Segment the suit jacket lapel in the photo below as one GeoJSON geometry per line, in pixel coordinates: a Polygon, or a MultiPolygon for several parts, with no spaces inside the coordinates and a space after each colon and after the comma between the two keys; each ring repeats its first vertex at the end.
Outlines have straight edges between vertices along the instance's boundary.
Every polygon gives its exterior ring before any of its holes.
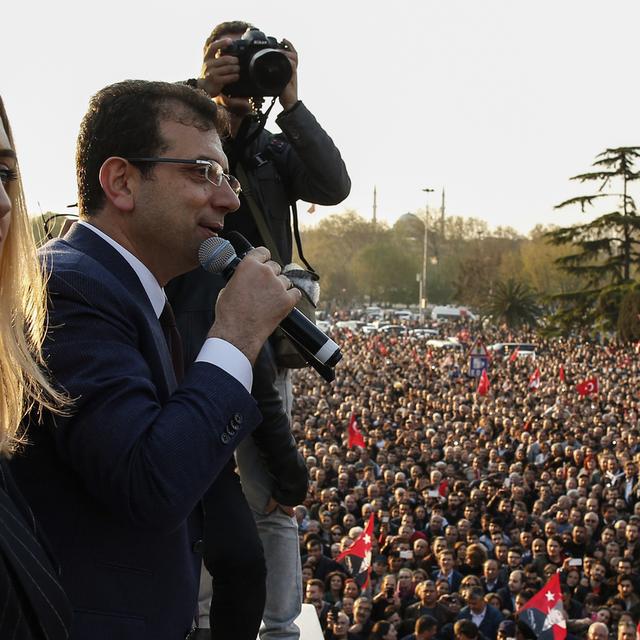
{"type": "Polygon", "coordinates": [[[63,240],[77,250],[90,256],[118,279],[129,292],[138,305],[145,317],[159,354],[164,376],[162,386],[166,385],[166,390],[169,395],[174,391],[177,385],[170,352],[160,324],[146,292],[138,276],[129,264],[119,252],[91,230],[79,224],[74,224],[63,240]]]}

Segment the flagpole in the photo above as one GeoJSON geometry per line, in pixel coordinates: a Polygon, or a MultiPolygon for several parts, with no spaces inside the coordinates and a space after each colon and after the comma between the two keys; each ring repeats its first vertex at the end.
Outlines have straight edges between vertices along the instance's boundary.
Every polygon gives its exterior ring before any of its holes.
{"type": "Polygon", "coordinates": [[[427,269],[428,247],[428,222],[429,210],[428,206],[429,194],[435,190],[431,188],[423,188],[422,191],[426,193],[425,202],[424,231],[423,258],[421,286],[422,292],[420,303],[420,315],[421,323],[424,324],[427,304],[427,269]]]}

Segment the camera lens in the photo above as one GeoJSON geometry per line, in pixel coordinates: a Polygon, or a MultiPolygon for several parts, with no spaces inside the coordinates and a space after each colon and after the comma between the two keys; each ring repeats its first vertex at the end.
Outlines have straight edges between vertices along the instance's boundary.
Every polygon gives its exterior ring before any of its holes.
{"type": "Polygon", "coordinates": [[[254,54],[249,65],[249,73],[253,83],[261,95],[270,95],[275,96],[280,94],[291,78],[292,72],[291,64],[288,58],[280,51],[273,49],[264,49],[254,54]]]}

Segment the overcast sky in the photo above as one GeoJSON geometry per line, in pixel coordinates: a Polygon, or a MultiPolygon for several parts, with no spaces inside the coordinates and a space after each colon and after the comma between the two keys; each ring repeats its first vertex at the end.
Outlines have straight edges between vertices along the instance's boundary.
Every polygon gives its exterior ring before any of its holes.
{"type": "Polygon", "coordinates": [[[14,129],[30,211],[62,211],[75,200],[74,147],[79,124],[90,96],[103,86],[129,77],[172,81],[195,76],[199,72],[203,42],[217,21],[242,18],[261,27],[269,35],[291,40],[300,53],[299,94],[338,145],[354,182],[350,197],[338,207],[319,207],[313,216],[300,206],[302,224],[311,224],[326,215],[352,209],[370,218],[374,184],[378,192],[378,217],[393,224],[402,214],[425,207],[424,187],[436,188],[429,205],[439,205],[441,188],[446,188],[447,213],[484,218],[491,226],[510,225],[525,233],[538,223],[569,224],[586,218],[585,214],[553,211],[553,205],[585,190],[567,180],[571,176],[588,170],[596,155],[607,147],[640,145],[640,93],[638,76],[640,8],[638,0],[419,0],[390,2],[349,0],[299,1],[235,1],[226,12],[220,2],[193,0],[178,3],[161,0],[20,1],[3,6],[3,59],[0,86],[14,129]]]}

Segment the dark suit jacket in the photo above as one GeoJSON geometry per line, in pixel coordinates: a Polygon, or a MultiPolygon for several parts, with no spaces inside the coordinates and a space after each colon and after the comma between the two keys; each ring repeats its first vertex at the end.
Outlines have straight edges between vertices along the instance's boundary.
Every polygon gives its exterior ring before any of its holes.
{"type": "MultiPolygon", "coordinates": [[[[462,573],[454,569],[450,578],[450,587],[451,593],[458,591],[463,577],[462,573]]],[[[432,572],[431,579],[435,581],[439,578],[440,569],[437,569],[432,572]]]]}
{"type": "MultiPolygon", "coordinates": [[[[498,628],[504,617],[500,611],[490,605],[486,605],[486,610],[484,618],[479,627],[479,631],[490,640],[496,640],[498,628]]],[[[472,620],[472,615],[469,607],[465,606],[459,613],[457,619],[465,619],[472,620]]]]}
{"type": "Polygon", "coordinates": [[[497,593],[500,597],[502,601],[502,607],[507,610],[513,612],[515,607],[512,594],[507,586],[502,588],[497,591],[497,593]]]}
{"type": "Polygon", "coordinates": [[[230,375],[208,362],[191,365],[178,389],[163,332],[139,278],[120,254],[92,231],[76,223],[65,238],[49,242],[40,253],[50,273],[50,331],[44,351],[53,376],[76,402],[68,417],[46,417],[45,428],[32,428],[28,435],[32,445],[13,461],[14,474],[45,530],[63,569],[63,583],[74,609],[73,638],[92,640],[180,639],[188,632],[196,607],[201,561],[201,514],[197,503],[232,455],[235,445],[260,422],[260,415],[250,394],[230,375]]]}
{"type": "Polygon", "coordinates": [[[36,524],[32,514],[15,486],[5,462],[0,459],[0,612],[0,638],[11,638],[17,640],[65,640],[68,636],[71,624],[71,608],[59,581],[58,568],[54,566],[38,538],[36,524]]]}

